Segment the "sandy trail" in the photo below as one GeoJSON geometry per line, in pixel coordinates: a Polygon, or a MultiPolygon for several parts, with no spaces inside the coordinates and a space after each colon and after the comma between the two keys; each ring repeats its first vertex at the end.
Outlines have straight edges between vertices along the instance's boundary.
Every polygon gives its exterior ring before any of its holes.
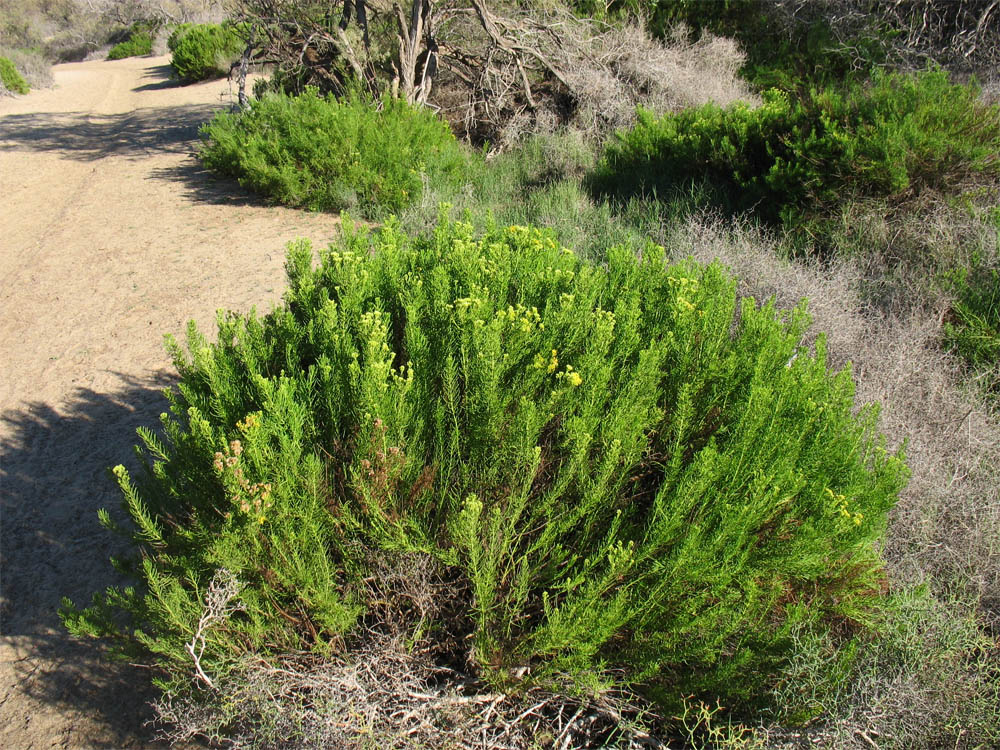
{"type": "Polygon", "coordinates": [[[105,471],[111,464],[130,463],[137,425],[154,424],[165,403],[160,391],[170,380],[171,367],[162,347],[163,332],[181,333],[191,317],[210,332],[216,309],[268,309],[283,291],[283,243],[300,235],[324,244],[334,233],[337,218],[266,206],[227,181],[214,181],[192,158],[199,124],[232,99],[226,81],[179,87],[170,80],[166,57],[58,65],[53,89],[0,102],[0,556],[0,746],[21,749],[52,747],[147,747],[151,742],[148,677],[140,669],[108,662],[97,644],[75,642],[62,630],[55,612],[63,595],[79,603],[115,580],[107,559],[115,543],[97,522],[97,508],[118,508],[118,496],[105,471]]]}

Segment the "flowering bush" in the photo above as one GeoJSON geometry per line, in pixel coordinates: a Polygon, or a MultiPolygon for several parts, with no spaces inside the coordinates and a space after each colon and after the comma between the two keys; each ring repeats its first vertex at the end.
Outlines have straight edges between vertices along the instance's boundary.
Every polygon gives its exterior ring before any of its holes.
{"type": "Polygon", "coordinates": [[[883,579],[876,545],[906,473],[900,456],[887,454],[876,431],[874,407],[855,413],[850,372],[829,373],[821,337],[812,352],[800,344],[809,320],[803,308],[787,312],[736,300],[735,283],[718,265],[666,264],[663,249],[650,245],[641,259],[612,248],[604,266],[584,263],[542,231],[520,226],[495,227],[478,237],[466,223],[442,221],[428,238],[411,239],[390,225],[373,236],[347,229],[341,241],[315,257],[306,241],[289,247],[286,303],[265,317],[220,315],[216,345],[190,327],[186,352],[170,344],[181,378],[161,435],[140,431],[149,464],[135,481],[121,466],[115,470],[135,530],[134,588],[110,589],[83,611],[67,603],[62,615],[72,632],[117,637],[123,649],[161,667],[167,687],[190,689],[192,673],[204,688],[248,654],[347,650],[357,634],[402,629],[401,644],[434,644],[433,653],[497,689],[573,683],[583,690],[617,680],[668,706],[692,689],[731,694],[757,689],[784,654],[790,629],[864,623],[879,608],[883,579]],[[230,615],[207,627],[204,598],[220,568],[243,582],[230,615]],[[424,579],[384,574],[386,559],[405,572],[407,560],[423,560],[424,579]]]}

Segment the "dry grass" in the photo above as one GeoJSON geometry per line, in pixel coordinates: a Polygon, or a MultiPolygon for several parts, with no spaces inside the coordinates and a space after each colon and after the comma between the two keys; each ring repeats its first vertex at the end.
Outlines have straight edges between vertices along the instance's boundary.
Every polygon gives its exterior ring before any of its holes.
{"type": "Polygon", "coordinates": [[[53,83],[51,64],[41,53],[21,49],[9,48],[0,45],[0,57],[7,57],[25,80],[31,90],[51,87],[53,83]]]}
{"type": "Polygon", "coordinates": [[[939,310],[950,303],[941,281],[951,269],[972,267],[975,258],[982,265],[1000,264],[1000,241],[995,218],[989,218],[1000,200],[1000,188],[994,180],[980,185],[969,184],[960,198],[945,195],[929,190],[896,206],[879,199],[858,200],[847,202],[831,228],[831,245],[836,255],[850,258],[859,270],[860,290],[864,303],[892,315],[906,314],[915,309],[939,310]]]}
{"type": "Polygon", "coordinates": [[[579,94],[573,125],[589,133],[604,133],[631,125],[635,120],[636,107],[641,106],[660,114],[713,102],[724,107],[736,101],[759,102],[756,96],[737,73],[746,59],[735,41],[706,33],[697,42],[689,43],[687,31],[680,27],[669,42],[663,43],[653,39],[640,27],[629,25],[590,36],[589,43],[580,45],[579,59],[567,59],[564,64],[567,78],[579,94]]]}

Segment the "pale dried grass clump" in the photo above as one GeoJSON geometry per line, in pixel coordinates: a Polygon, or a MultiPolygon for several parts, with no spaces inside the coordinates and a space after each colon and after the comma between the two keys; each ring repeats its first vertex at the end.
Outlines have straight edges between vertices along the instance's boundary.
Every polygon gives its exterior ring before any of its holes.
{"type": "Polygon", "coordinates": [[[940,281],[953,269],[977,265],[996,266],[1000,261],[1000,237],[990,213],[1000,198],[1000,187],[992,178],[977,184],[982,176],[971,176],[971,181],[963,187],[962,201],[929,189],[897,206],[877,198],[847,201],[832,227],[831,244],[835,254],[851,258],[863,282],[861,289],[863,302],[892,315],[907,315],[916,308],[939,311],[951,302],[940,281]]]}
{"type": "Polygon", "coordinates": [[[640,26],[628,25],[598,33],[592,33],[587,41],[579,45],[578,59],[565,60],[566,77],[576,91],[577,107],[573,125],[584,130],[603,132],[627,127],[634,123],[638,105],[662,115],[711,102],[724,107],[736,101],[759,103],[759,99],[738,75],[746,58],[734,40],[704,33],[698,41],[691,43],[684,27],[678,29],[669,42],[656,41],[640,26]]]}
{"type": "Polygon", "coordinates": [[[30,89],[34,90],[52,87],[54,80],[50,63],[41,52],[7,47],[0,45],[0,57],[8,58],[24,79],[30,89]]]}
{"type": "Polygon", "coordinates": [[[476,66],[459,59],[449,59],[445,65],[456,75],[440,79],[434,101],[459,130],[502,151],[531,134],[550,133],[565,125],[586,133],[597,142],[615,130],[634,124],[637,106],[661,114],[713,102],[723,107],[738,100],[756,103],[760,101],[738,74],[745,58],[735,41],[705,33],[697,42],[688,42],[686,29],[679,28],[670,42],[656,40],[639,24],[610,25],[599,20],[578,17],[562,7],[528,8],[496,21],[510,39],[502,47],[468,17],[460,16],[442,32],[444,43],[459,48],[477,50],[476,66]],[[516,55],[512,50],[531,50],[516,55]]]}
{"type": "Polygon", "coordinates": [[[185,743],[200,737],[226,741],[226,747],[250,750],[360,749],[403,750],[419,747],[466,750],[616,747],[625,748],[664,747],[642,728],[637,718],[646,714],[629,696],[609,693],[592,699],[532,689],[513,694],[500,693],[459,673],[429,664],[391,640],[374,638],[348,655],[322,660],[290,656],[279,659],[249,661],[230,671],[204,704],[167,695],[155,705],[160,719],[169,727],[162,735],[172,743],[185,743]]]}
{"type": "Polygon", "coordinates": [[[741,279],[741,292],[762,301],[774,297],[779,307],[786,308],[808,297],[814,332],[826,333],[830,365],[836,369],[850,363],[857,384],[857,403],[880,402],[880,428],[893,448],[903,443],[912,475],[890,520],[885,553],[891,579],[902,586],[927,581],[949,588],[960,587],[994,625],[1000,625],[1000,421],[979,395],[962,380],[962,363],[941,348],[942,317],[949,300],[941,296],[937,307],[877,308],[865,303],[866,289],[875,281],[855,261],[821,262],[781,260],[774,240],[748,225],[727,228],[719,221],[703,216],[690,220],[667,243],[680,255],[692,255],[700,261],[721,260],[741,279]]]}

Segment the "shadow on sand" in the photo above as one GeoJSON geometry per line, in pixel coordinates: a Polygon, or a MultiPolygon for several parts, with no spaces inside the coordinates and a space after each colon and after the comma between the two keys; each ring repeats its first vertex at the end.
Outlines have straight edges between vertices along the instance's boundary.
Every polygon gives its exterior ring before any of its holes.
{"type": "Polygon", "coordinates": [[[132,89],[135,92],[154,91],[181,87],[185,84],[173,74],[173,70],[169,64],[163,65],[152,66],[146,70],[143,79],[152,79],[152,82],[140,85],[132,89]]]}
{"type": "Polygon", "coordinates": [[[15,647],[17,658],[11,666],[20,690],[37,701],[56,706],[62,712],[87,714],[100,736],[72,737],[73,746],[151,747],[152,730],[143,725],[152,718],[149,674],[135,667],[109,661],[100,643],[74,640],[62,627],[56,611],[64,595],[78,604],[87,603],[94,592],[120,582],[107,559],[124,545],[98,524],[97,509],[106,507],[121,518],[119,493],[106,469],[121,462],[134,468],[138,462],[131,447],[138,440],[134,430],[141,425],[155,426],[167,403],[161,390],[173,380],[163,372],[140,381],[121,375],[121,387],[111,394],[80,388],[66,407],[58,411],[40,402],[0,415],[6,440],[0,462],[0,494],[2,569],[0,616],[3,638],[15,647]]]}
{"type": "Polygon", "coordinates": [[[167,107],[150,107],[119,114],[99,114],[84,112],[11,114],[3,118],[3,129],[0,133],[0,150],[18,150],[54,153],[76,160],[93,161],[111,156],[142,159],[158,152],[191,153],[196,149],[199,128],[221,108],[217,105],[198,104],[167,107]]]}

